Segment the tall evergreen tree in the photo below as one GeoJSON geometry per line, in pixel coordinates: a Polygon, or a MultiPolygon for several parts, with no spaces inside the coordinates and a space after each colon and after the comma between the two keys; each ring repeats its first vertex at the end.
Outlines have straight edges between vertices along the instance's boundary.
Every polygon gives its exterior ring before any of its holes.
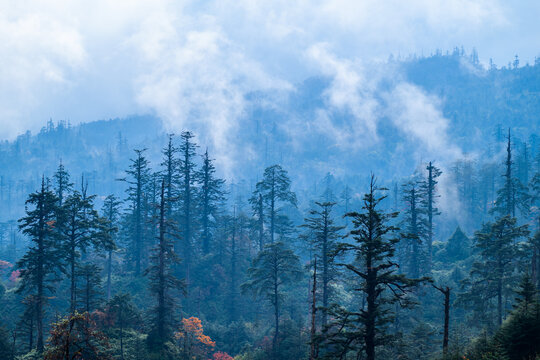
{"type": "Polygon", "coordinates": [[[513,173],[512,146],[510,132],[510,128],[508,132],[506,154],[507,152],[506,159],[504,164],[505,168],[505,173],[503,174],[504,182],[502,187],[497,192],[497,198],[494,206],[491,210],[491,213],[495,213],[502,217],[508,215],[515,217],[517,208],[523,213],[527,213],[528,205],[528,201],[526,188],[513,173]]]}
{"type": "Polygon", "coordinates": [[[263,250],[265,244],[264,237],[264,223],[265,219],[264,214],[264,207],[262,194],[256,191],[253,195],[249,200],[253,210],[253,214],[256,218],[255,226],[256,228],[257,236],[259,251],[263,250]]]}
{"type": "Polygon", "coordinates": [[[402,223],[404,227],[404,231],[403,236],[407,241],[405,253],[408,271],[413,278],[419,278],[424,260],[424,250],[423,246],[427,235],[427,221],[425,208],[421,205],[424,201],[424,195],[421,190],[417,179],[412,179],[403,185],[402,190],[403,194],[403,198],[406,208],[403,213],[404,217],[402,223]]]}
{"type": "Polygon", "coordinates": [[[476,247],[480,256],[480,260],[475,262],[472,266],[469,279],[464,284],[469,290],[460,295],[461,301],[466,305],[473,307],[475,303],[481,306],[484,312],[487,304],[495,298],[496,302],[496,319],[499,327],[502,323],[504,312],[503,303],[504,291],[516,282],[516,260],[519,256],[520,249],[518,240],[528,235],[527,225],[518,226],[516,219],[506,215],[495,222],[486,224],[482,230],[475,233],[476,247]]]}
{"type": "Polygon", "coordinates": [[[70,311],[73,315],[76,309],[76,304],[77,284],[76,273],[81,260],[81,254],[87,251],[88,247],[92,246],[97,249],[101,250],[107,248],[112,247],[111,240],[103,227],[103,221],[93,207],[93,201],[96,196],[87,196],[75,191],[66,198],[61,210],[59,219],[61,238],[62,257],[67,265],[67,270],[70,281],[70,311]]]}
{"type": "Polygon", "coordinates": [[[73,183],[70,182],[70,177],[63,164],[61,160],[56,172],[54,175],[54,183],[56,195],[60,206],[63,204],[64,199],[66,195],[73,190],[73,183]]]}
{"type": "Polygon", "coordinates": [[[152,252],[151,261],[151,265],[146,271],[150,281],[150,291],[156,298],[157,303],[152,311],[151,329],[148,338],[148,345],[150,350],[160,353],[164,350],[163,345],[172,338],[174,326],[174,321],[176,302],[173,295],[174,291],[183,289],[183,283],[173,275],[174,265],[179,261],[174,251],[174,246],[170,238],[173,229],[171,219],[166,218],[167,209],[166,184],[164,178],[161,185],[160,202],[158,209],[158,226],[159,230],[158,243],[152,252]]]}
{"type": "Polygon", "coordinates": [[[179,224],[182,232],[181,240],[183,245],[182,250],[184,269],[184,276],[187,282],[188,292],[190,285],[190,271],[193,259],[193,246],[194,218],[195,201],[194,196],[196,191],[195,187],[196,181],[195,173],[196,173],[195,157],[196,155],[195,150],[197,147],[193,140],[194,136],[190,131],[184,131],[181,135],[181,143],[179,149],[181,158],[180,169],[181,183],[179,187],[181,203],[179,224]]]}
{"type": "Polygon", "coordinates": [[[101,270],[97,265],[90,263],[85,263],[78,266],[76,273],[78,285],[76,292],[77,298],[76,296],[77,307],[82,313],[86,312],[90,314],[95,309],[99,308],[103,294],[101,276],[101,270]]]}
{"type": "Polygon", "coordinates": [[[55,225],[57,221],[58,209],[58,199],[52,191],[47,187],[45,178],[42,178],[41,189],[34,193],[30,194],[26,202],[26,216],[19,220],[22,233],[26,235],[32,243],[23,257],[17,263],[17,267],[22,270],[20,274],[22,281],[17,291],[31,294],[35,300],[36,312],[37,342],[37,352],[42,353],[44,349],[44,307],[48,294],[54,293],[54,283],[57,279],[57,270],[60,266],[57,243],[58,236],[55,225]]]}
{"type": "Polygon", "coordinates": [[[329,304],[330,293],[329,284],[334,278],[336,274],[336,268],[334,264],[334,259],[332,255],[336,251],[337,240],[340,236],[338,232],[344,228],[334,225],[334,220],[332,216],[332,210],[335,204],[332,202],[315,202],[317,208],[310,211],[310,217],[306,218],[303,227],[307,228],[308,232],[305,236],[312,244],[315,254],[315,258],[319,260],[319,266],[322,266],[321,278],[322,292],[322,325],[324,328],[327,324],[327,311],[329,304]]]}
{"type": "Polygon", "coordinates": [[[269,221],[270,242],[274,243],[276,224],[276,219],[280,211],[279,207],[280,203],[288,203],[294,206],[298,205],[295,193],[290,190],[290,180],[287,171],[283,169],[280,165],[273,165],[265,169],[263,176],[263,179],[256,184],[256,189],[250,202],[253,204],[258,202],[261,197],[267,210],[269,221]]]}
{"type": "Polygon", "coordinates": [[[150,174],[149,163],[144,154],[147,149],[135,149],[136,157],[130,160],[129,168],[125,171],[128,177],[119,180],[126,182],[129,186],[126,190],[130,204],[129,214],[131,231],[132,242],[129,256],[135,263],[134,269],[136,277],[141,275],[143,251],[145,249],[144,228],[147,222],[144,215],[145,213],[144,205],[145,201],[145,195],[150,179],[150,174]]]}
{"type": "Polygon", "coordinates": [[[436,199],[438,196],[436,190],[436,186],[438,182],[438,178],[442,173],[440,169],[433,165],[431,160],[426,168],[428,173],[427,177],[422,184],[422,190],[424,194],[422,201],[427,217],[427,223],[426,230],[427,234],[426,238],[427,246],[427,261],[428,269],[431,269],[433,251],[432,247],[434,234],[434,225],[433,221],[435,216],[440,215],[440,213],[436,205],[436,199]]]}
{"type": "Polygon", "coordinates": [[[404,306],[406,294],[423,279],[409,279],[403,274],[397,274],[397,265],[393,260],[395,249],[400,238],[390,237],[398,229],[390,224],[398,213],[385,213],[377,208],[386,196],[379,193],[386,188],[379,188],[376,184],[376,178],[372,175],[368,194],[364,194],[362,212],[354,212],[347,214],[352,220],[354,228],[348,235],[355,241],[340,243],[336,253],[350,256],[352,262],[340,264],[359,278],[359,286],[355,286],[356,290],[366,297],[366,305],[358,311],[350,311],[338,306],[333,310],[334,323],[329,326],[324,338],[324,343],[328,349],[327,355],[332,358],[343,358],[350,351],[356,351],[359,359],[365,353],[365,359],[370,360],[375,359],[375,349],[388,341],[389,333],[387,326],[392,320],[393,303],[404,306]]]}
{"type": "Polygon", "coordinates": [[[257,255],[247,273],[248,280],[240,286],[243,292],[252,291],[255,295],[265,297],[270,303],[274,310],[274,316],[275,330],[273,340],[273,349],[277,352],[277,340],[279,333],[280,316],[282,307],[283,297],[283,287],[297,280],[301,275],[301,270],[299,260],[297,256],[281,242],[277,242],[266,245],[264,249],[257,255]]]}
{"type": "MultiPolygon", "coordinates": [[[[113,193],[112,195],[107,196],[103,203],[102,214],[106,221],[104,230],[108,235],[111,240],[111,245],[116,245],[116,237],[118,230],[118,224],[120,213],[120,207],[121,203],[113,193]]],[[[112,266],[113,258],[113,251],[116,246],[112,246],[108,249],[107,258],[107,263],[106,267],[107,271],[106,292],[107,302],[111,297],[112,266]]]]}
{"type": "Polygon", "coordinates": [[[179,169],[178,148],[174,144],[174,135],[169,133],[167,146],[162,151],[163,159],[161,165],[162,169],[161,173],[165,182],[166,189],[165,194],[167,199],[167,219],[171,218],[172,214],[173,201],[178,200],[178,188],[177,190],[178,183],[179,169]]]}
{"type": "Polygon", "coordinates": [[[203,160],[201,169],[195,175],[198,183],[200,184],[198,191],[198,199],[197,203],[199,208],[200,219],[200,223],[202,227],[202,250],[205,255],[209,254],[212,236],[212,230],[215,226],[215,222],[214,220],[217,216],[217,211],[220,203],[224,201],[224,189],[223,191],[224,180],[220,179],[215,176],[215,167],[213,164],[213,160],[209,158],[208,151],[207,149],[203,156],[203,160]]]}

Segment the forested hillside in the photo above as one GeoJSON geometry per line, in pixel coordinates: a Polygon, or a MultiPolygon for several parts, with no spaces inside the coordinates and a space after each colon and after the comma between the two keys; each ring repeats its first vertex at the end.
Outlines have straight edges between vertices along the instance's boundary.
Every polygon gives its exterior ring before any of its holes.
{"type": "Polygon", "coordinates": [[[188,127],[174,134],[156,115],[136,116],[71,125],[68,120],[50,120],[37,135],[28,132],[0,145],[0,359],[391,359],[534,359],[540,352],[540,274],[540,128],[540,63],[522,66],[517,58],[509,66],[484,69],[475,56],[457,49],[452,53],[389,60],[384,68],[393,68],[400,80],[382,77],[371,96],[385,109],[377,120],[376,139],[354,129],[355,109],[329,107],[328,93],[336,86],[333,78],[309,78],[287,94],[251,93],[245,100],[248,105],[241,126],[228,143],[237,150],[225,156],[188,127]],[[413,109],[416,96],[423,98],[420,107],[429,107],[437,123],[430,138],[421,143],[413,126],[433,126],[428,122],[403,121],[402,108],[413,109]],[[350,130],[350,136],[338,139],[311,133],[326,117],[350,130]],[[392,96],[400,94],[410,102],[394,102],[392,96]]]}

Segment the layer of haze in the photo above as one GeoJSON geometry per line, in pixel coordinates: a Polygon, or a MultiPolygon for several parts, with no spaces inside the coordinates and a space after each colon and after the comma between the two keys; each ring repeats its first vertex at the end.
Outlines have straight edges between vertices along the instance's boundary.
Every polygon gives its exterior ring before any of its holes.
{"type": "MultiPolygon", "coordinates": [[[[295,84],[311,76],[323,75],[332,79],[325,102],[308,130],[333,136],[340,147],[374,146],[377,142],[377,123],[382,116],[390,118],[397,127],[430,150],[443,151],[441,157],[455,157],[461,152],[442,137],[436,141],[434,134],[443,134],[449,125],[439,112],[440,100],[401,80],[387,60],[392,53],[395,59],[413,54],[428,55],[437,49],[448,50],[461,45],[468,51],[475,47],[485,65],[491,57],[496,65],[506,65],[518,53],[522,63],[533,62],[540,49],[540,26],[535,16],[540,10],[539,3],[472,0],[352,1],[284,1],[258,2],[242,0],[194,1],[137,0],[125,1],[15,1],[1,0],[0,20],[0,138],[12,138],[27,130],[37,131],[50,118],[75,123],[130,115],[152,113],[163,119],[165,130],[178,132],[187,127],[201,136],[201,141],[213,147],[226,172],[235,166],[231,159],[239,149],[229,141],[240,128],[248,92],[259,91],[275,95],[279,107],[280,94],[295,92],[295,84]],[[334,124],[328,114],[333,109],[345,109],[355,116],[346,124],[334,124]],[[391,79],[393,84],[382,94],[377,93],[380,83],[391,79]]],[[[292,118],[287,127],[306,137],[306,129],[292,118]]]]}

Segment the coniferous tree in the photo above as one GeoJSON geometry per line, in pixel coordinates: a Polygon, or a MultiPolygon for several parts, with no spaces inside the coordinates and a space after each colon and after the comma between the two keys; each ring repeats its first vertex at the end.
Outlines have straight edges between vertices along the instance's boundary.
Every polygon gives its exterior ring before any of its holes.
{"type": "Polygon", "coordinates": [[[216,171],[212,159],[209,159],[208,150],[206,150],[202,160],[203,160],[201,169],[195,175],[198,183],[200,184],[198,191],[198,199],[197,203],[199,208],[200,219],[200,223],[202,227],[202,250],[205,255],[209,254],[212,236],[212,230],[215,226],[215,222],[214,219],[217,218],[217,211],[220,203],[225,200],[223,188],[224,180],[215,177],[215,173],[216,171]]]}
{"type": "Polygon", "coordinates": [[[170,238],[173,229],[171,220],[166,218],[167,209],[166,186],[164,178],[161,185],[160,202],[158,209],[158,226],[159,230],[158,243],[152,252],[151,261],[151,265],[146,271],[150,281],[150,290],[155,297],[157,303],[151,312],[153,313],[150,333],[148,337],[148,345],[150,350],[160,353],[164,350],[163,345],[172,338],[174,326],[174,319],[176,304],[173,292],[183,289],[183,283],[173,275],[174,265],[179,261],[174,251],[174,245],[170,238]]]}
{"type": "Polygon", "coordinates": [[[417,180],[413,179],[403,185],[403,198],[406,208],[403,213],[404,217],[402,223],[404,227],[404,231],[403,235],[407,242],[405,252],[407,267],[410,274],[413,278],[419,278],[424,260],[424,251],[423,247],[427,234],[427,225],[426,210],[422,205],[424,197],[417,180]]]}
{"type": "Polygon", "coordinates": [[[127,178],[119,179],[129,184],[126,190],[130,204],[129,212],[131,233],[131,247],[129,256],[135,263],[134,269],[136,277],[140,275],[142,270],[142,263],[143,251],[145,248],[144,229],[147,222],[144,215],[145,213],[144,209],[145,197],[150,179],[149,163],[144,154],[147,149],[135,149],[136,157],[130,160],[131,163],[126,171],[127,178]]]}
{"type": "Polygon", "coordinates": [[[475,233],[476,246],[481,259],[473,264],[470,274],[470,280],[465,280],[464,285],[468,287],[468,291],[460,295],[462,303],[473,308],[477,303],[485,312],[486,304],[495,298],[496,302],[496,319],[499,327],[502,323],[504,313],[503,303],[504,291],[516,281],[516,259],[519,255],[520,249],[519,239],[528,235],[527,225],[518,226],[516,219],[507,215],[492,223],[486,224],[481,231],[475,233]]]}
{"type": "Polygon", "coordinates": [[[427,261],[428,269],[431,269],[433,251],[432,247],[434,234],[434,217],[441,214],[436,206],[436,199],[438,196],[436,190],[436,186],[438,182],[438,177],[442,174],[441,170],[430,162],[426,168],[428,174],[426,179],[422,184],[422,191],[424,192],[422,200],[427,217],[426,235],[427,249],[427,261]]]}
{"type": "Polygon", "coordinates": [[[59,219],[61,236],[61,245],[63,258],[67,266],[67,270],[70,281],[70,311],[73,315],[76,309],[77,282],[76,275],[81,259],[81,254],[87,251],[88,247],[92,246],[97,249],[100,250],[112,247],[111,241],[103,226],[105,224],[93,207],[93,201],[96,196],[89,196],[83,195],[85,192],[83,189],[83,194],[75,191],[66,198],[60,212],[61,215],[59,219]]]}
{"type": "Polygon", "coordinates": [[[297,201],[295,193],[290,190],[290,180],[287,171],[283,169],[280,165],[273,165],[265,169],[263,176],[263,179],[256,184],[256,189],[250,202],[253,204],[255,203],[259,203],[261,198],[266,207],[270,224],[269,223],[270,242],[274,243],[276,228],[276,220],[280,209],[277,207],[282,203],[288,203],[296,207],[297,201]]]}
{"type": "Polygon", "coordinates": [[[31,294],[35,300],[37,339],[36,349],[40,354],[44,349],[44,307],[48,294],[54,293],[54,283],[57,279],[57,270],[60,266],[57,246],[58,234],[55,227],[58,213],[58,199],[55,195],[47,186],[44,178],[42,178],[41,189],[34,193],[30,194],[26,202],[26,216],[19,220],[21,232],[27,236],[33,244],[29,247],[26,254],[18,261],[17,266],[20,270],[21,283],[17,291],[31,294]]]}
{"type": "Polygon", "coordinates": [[[134,328],[141,323],[141,318],[134,304],[130,295],[125,293],[118,293],[106,304],[105,311],[111,323],[118,331],[120,359],[124,359],[124,346],[125,330],[134,328]]]}
{"type": "Polygon", "coordinates": [[[179,179],[179,169],[178,148],[173,144],[174,134],[169,134],[167,146],[162,151],[163,159],[161,165],[162,169],[161,173],[165,183],[166,190],[165,192],[167,200],[167,210],[166,219],[171,219],[174,200],[178,200],[178,192],[177,187],[179,179]]]}
{"type": "Polygon", "coordinates": [[[358,311],[351,311],[339,306],[334,307],[332,314],[335,320],[323,335],[323,343],[328,349],[327,356],[335,358],[344,357],[350,351],[356,351],[358,359],[364,352],[367,360],[375,360],[375,349],[385,343],[389,338],[387,324],[392,321],[392,304],[396,303],[401,306],[406,304],[405,297],[407,293],[423,279],[409,279],[403,274],[397,274],[397,265],[393,260],[395,249],[400,238],[390,237],[398,229],[390,224],[398,213],[386,213],[378,209],[381,202],[387,197],[378,193],[387,189],[377,187],[375,178],[372,174],[369,193],[364,194],[362,212],[353,212],[346,215],[352,218],[354,229],[348,234],[354,241],[350,243],[340,243],[336,254],[351,255],[354,260],[348,263],[340,264],[358,277],[360,284],[354,288],[366,297],[366,305],[358,311]]]}
{"type": "Polygon", "coordinates": [[[273,349],[277,352],[277,341],[279,334],[280,315],[282,310],[283,295],[283,287],[297,280],[301,275],[301,270],[299,260],[297,256],[281,242],[277,242],[266,245],[253,261],[251,266],[247,272],[248,280],[240,286],[243,292],[252,291],[255,295],[265,297],[272,305],[274,312],[274,323],[275,330],[273,340],[273,349]]]}
{"type": "Polygon", "coordinates": [[[332,255],[335,252],[337,243],[336,241],[339,237],[339,231],[344,228],[334,225],[334,220],[332,216],[332,210],[335,203],[331,202],[315,202],[317,208],[310,211],[310,217],[306,218],[303,227],[308,228],[308,233],[304,235],[312,244],[315,254],[315,258],[319,260],[319,266],[323,268],[320,273],[322,290],[322,325],[324,328],[327,324],[327,309],[329,305],[330,293],[329,285],[336,275],[336,268],[334,264],[334,259],[332,255]]]}
{"type": "Polygon", "coordinates": [[[257,234],[259,251],[263,250],[265,244],[264,237],[264,223],[265,219],[264,214],[264,207],[262,194],[256,191],[253,195],[249,200],[253,210],[253,214],[256,218],[256,222],[255,225],[257,234]]]}
{"type": "MultiPolygon", "coordinates": [[[[190,131],[184,131],[181,135],[181,143],[179,149],[181,158],[180,167],[180,172],[181,182],[179,186],[179,196],[181,200],[180,215],[180,219],[179,223],[182,234],[181,240],[182,244],[182,253],[184,269],[184,275],[188,291],[190,286],[190,271],[193,260],[193,247],[194,219],[195,200],[194,197],[196,189],[195,188],[196,179],[195,174],[196,172],[194,159],[196,155],[195,150],[197,147],[193,140],[194,136],[190,131]]],[[[179,248],[175,251],[180,254],[179,248]]]]}
{"type": "Polygon", "coordinates": [[[90,313],[99,307],[103,293],[102,289],[101,270],[97,265],[90,263],[86,263],[78,266],[76,272],[76,276],[78,280],[78,286],[76,292],[76,300],[78,309],[83,313],[90,313]]]}
{"type": "Polygon", "coordinates": [[[513,174],[512,145],[510,134],[510,128],[508,132],[506,153],[507,154],[506,159],[504,164],[505,168],[505,173],[503,174],[504,182],[502,187],[497,192],[497,198],[495,202],[495,206],[491,209],[491,213],[495,213],[502,217],[503,216],[508,215],[514,217],[516,216],[516,209],[519,209],[523,213],[527,213],[528,209],[528,201],[526,188],[524,186],[513,174]]]}
{"type": "MultiPolygon", "coordinates": [[[[116,243],[116,237],[118,230],[118,224],[120,213],[120,207],[121,203],[115,195],[111,194],[105,199],[103,204],[102,211],[103,216],[106,221],[104,231],[108,236],[111,240],[112,245],[116,243]]],[[[107,257],[107,263],[106,267],[107,271],[106,292],[107,302],[111,297],[112,266],[112,264],[114,247],[111,246],[108,250],[107,257]]]]}
{"type": "Polygon", "coordinates": [[[70,182],[70,177],[68,172],[66,171],[64,166],[61,161],[56,172],[54,175],[54,182],[56,195],[58,199],[59,206],[63,205],[64,198],[67,194],[73,190],[73,183],[70,182]]]}

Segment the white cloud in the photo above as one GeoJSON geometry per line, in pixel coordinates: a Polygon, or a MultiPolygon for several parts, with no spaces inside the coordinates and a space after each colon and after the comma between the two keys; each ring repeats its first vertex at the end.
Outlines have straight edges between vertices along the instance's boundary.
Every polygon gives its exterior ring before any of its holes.
{"type": "MultiPolygon", "coordinates": [[[[328,109],[321,109],[313,123],[304,125],[312,131],[331,134],[345,144],[355,147],[376,143],[380,116],[385,114],[373,92],[382,75],[374,72],[373,60],[385,59],[390,53],[406,54],[462,44],[470,47],[477,45],[482,55],[482,46],[471,41],[484,41],[508,30],[519,14],[507,12],[500,1],[473,0],[353,1],[337,0],[252,2],[248,0],[194,1],[144,0],[122,1],[97,0],[90,5],[82,1],[57,0],[43,1],[32,0],[16,1],[0,0],[3,11],[0,17],[0,107],[0,137],[12,137],[28,128],[36,131],[50,116],[55,119],[68,118],[75,122],[153,111],[163,117],[167,128],[176,131],[188,127],[222,154],[220,161],[232,172],[235,148],[230,141],[239,127],[245,104],[244,95],[250,91],[270,89],[291,89],[290,84],[312,75],[323,74],[334,79],[326,95],[328,109]],[[354,115],[345,122],[336,122],[331,112],[337,108],[354,115]]],[[[394,119],[404,132],[425,141],[428,147],[439,146],[426,135],[415,131],[414,122],[422,121],[431,133],[442,129],[426,119],[438,116],[436,103],[426,94],[418,93],[419,98],[411,99],[404,85],[393,90],[405,106],[399,118],[394,119]],[[420,110],[424,111],[424,120],[413,119],[420,110]],[[422,101],[433,106],[422,109],[422,101]]]]}

